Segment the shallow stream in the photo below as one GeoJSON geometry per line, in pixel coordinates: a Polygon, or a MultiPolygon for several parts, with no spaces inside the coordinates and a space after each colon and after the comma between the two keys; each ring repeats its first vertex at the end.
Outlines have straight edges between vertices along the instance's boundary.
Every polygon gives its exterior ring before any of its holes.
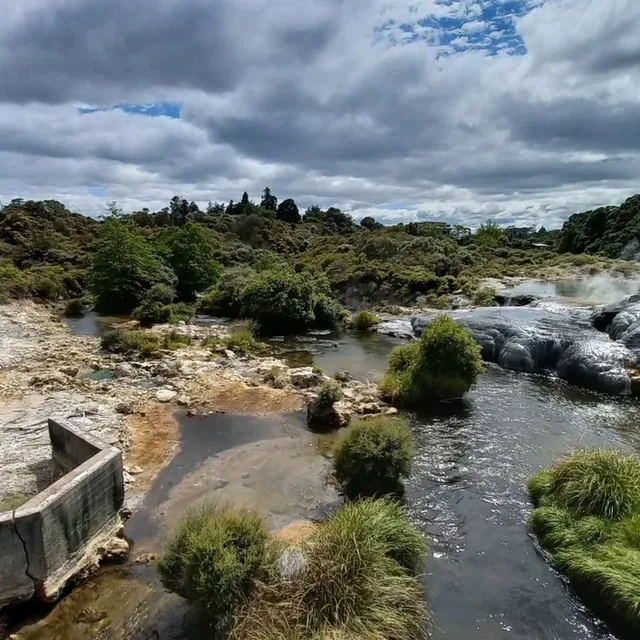
{"type": "MultiPolygon", "coordinates": [[[[637,400],[601,395],[576,388],[556,379],[512,373],[490,365],[463,402],[434,405],[419,415],[411,415],[417,455],[407,494],[410,517],[425,534],[431,547],[424,582],[435,625],[435,640],[582,640],[616,638],[606,627],[581,606],[566,583],[548,564],[526,530],[525,521],[531,509],[525,489],[528,478],[574,447],[607,447],[640,453],[640,407],[637,400]]],[[[389,353],[398,340],[376,335],[328,334],[282,343],[288,361],[307,365],[311,360],[330,374],[346,368],[361,380],[383,372],[389,353]]],[[[145,629],[155,629],[157,639],[182,637],[177,623],[185,610],[171,598],[159,613],[147,612],[145,629]]],[[[108,628],[89,638],[142,638],[135,632],[109,632],[108,628]]],[[[219,432],[211,429],[202,433],[202,450],[213,447],[219,432]]],[[[151,583],[153,570],[146,569],[151,583]]],[[[24,636],[28,638],[49,637],[45,635],[24,636]]]]}

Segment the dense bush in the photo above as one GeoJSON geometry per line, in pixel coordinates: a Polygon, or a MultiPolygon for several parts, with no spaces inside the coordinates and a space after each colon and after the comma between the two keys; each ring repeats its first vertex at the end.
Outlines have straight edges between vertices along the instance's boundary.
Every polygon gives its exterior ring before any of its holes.
{"type": "Polygon", "coordinates": [[[235,318],[240,316],[242,311],[242,292],[249,281],[256,273],[251,267],[241,266],[226,269],[216,285],[205,292],[198,302],[198,312],[210,315],[235,318]]]}
{"type": "Polygon", "coordinates": [[[84,314],[85,308],[85,303],[84,299],[80,298],[75,298],[77,299],[72,299],[67,302],[64,309],[64,313],[65,317],[80,317],[84,314]]]}
{"type": "Polygon", "coordinates": [[[528,524],[549,552],[558,569],[567,575],[577,590],[619,626],[637,634],[640,630],[640,459],[614,452],[594,451],[578,451],[559,461],[553,467],[534,476],[529,483],[529,492],[535,507],[528,524]]]}
{"type": "Polygon", "coordinates": [[[401,420],[386,417],[377,418],[356,422],[340,440],[334,453],[334,466],[336,478],[347,496],[352,497],[365,496],[378,496],[402,492],[402,479],[409,476],[413,458],[411,432],[401,420]]]}
{"type": "Polygon", "coordinates": [[[301,569],[293,580],[285,578],[275,569],[257,587],[254,597],[240,613],[238,623],[230,635],[235,640],[264,640],[276,638],[302,640],[369,638],[373,639],[426,640],[429,632],[429,619],[421,585],[415,574],[420,570],[425,549],[422,537],[413,529],[399,505],[384,500],[364,501],[343,506],[334,517],[319,525],[310,539],[300,545],[297,557],[302,558],[301,569]]]}
{"type": "Polygon", "coordinates": [[[210,287],[219,277],[220,269],[214,258],[212,239],[201,225],[188,222],[185,226],[168,228],[158,241],[160,253],[165,259],[177,277],[177,291],[180,299],[190,301],[195,298],[196,293],[210,287]]]}
{"type": "Polygon", "coordinates": [[[369,311],[360,311],[353,316],[351,320],[351,327],[357,331],[366,331],[379,324],[380,320],[376,314],[369,311]]]}
{"type": "Polygon", "coordinates": [[[264,354],[269,351],[269,346],[257,340],[250,329],[241,329],[233,332],[223,340],[224,346],[228,349],[238,354],[243,356],[252,354],[257,355],[264,354]]]}
{"type": "Polygon", "coordinates": [[[315,313],[318,302],[324,298],[324,294],[319,294],[312,278],[307,275],[285,270],[270,270],[258,274],[251,279],[243,290],[241,296],[242,315],[255,321],[263,334],[290,334],[304,331],[313,326],[318,326],[315,313]]]}
{"type": "Polygon", "coordinates": [[[139,306],[153,285],[159,282],[170,285],[175,281],[175,276],[163,268],[150,243],[130,224],[117,219],[108,219],[103,224],[94,257],[90,275],[92,291],[95,297],[97,310],[107,313],[127,313],[139,306]]]}
{"type": "Polygon", "coordinates": [[[183,597],[201,614],[216,632],[226,630],[233,622],[238,608],[251,593],[264,563],[268,533],[265,524],[257,514],[252,512],[238,512],[224,508],[204,508],[187,512],[158,562],[158,569],[162,582],[166,589],[183,597]]]}
{"type": "Polygon", "coordinates": [[[475,382],[478,374],[483,370],[480,347],[475,342],[470,332],[445,315],[440,315],[430,322],[424,330],[418,342],[396,348],[391,356],[388,370],[380,384],[381,392],[393,401],[403,404],[419,405],[431,398],[442,399],[458,398],[468,391],[475,382]]]}

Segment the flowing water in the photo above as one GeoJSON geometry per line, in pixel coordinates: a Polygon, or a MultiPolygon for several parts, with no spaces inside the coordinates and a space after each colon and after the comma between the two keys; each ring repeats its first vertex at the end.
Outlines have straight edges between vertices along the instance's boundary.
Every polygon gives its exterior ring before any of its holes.
{"type": "MultiPolygon", "coordinates": [[[[560,576],[549,566],[524,525],[531,508],[525,489],[529,478],[574,447],[605,447],[640,453],[640,405],[634,399],[606,396],[581,390],[555,379],[509,372],[491,365],[463,402],[436,404],[418,415],[410,415],[416,447],[415,468],[406,492],[410,517],[428,539],[430,550],[424,582],[435,625],[435,640],[602,640],[616,637],[581,605],[560,576]]],[[[399,341],[375,334],[338,336],[331,333],[280,344],[290,362],[315,363],[329,373],[346,368],[362,380],[383,372],[391,349],[399,341]]],[[[163,638],[178,637],[164,633],[154,637],[163,638]]]]}

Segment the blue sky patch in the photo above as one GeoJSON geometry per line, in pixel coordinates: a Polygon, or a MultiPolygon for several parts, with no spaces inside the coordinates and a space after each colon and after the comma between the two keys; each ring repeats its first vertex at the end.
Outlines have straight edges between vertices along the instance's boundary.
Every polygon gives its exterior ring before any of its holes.
{"type": "Polygon", "coordinates": [[[416,15],[416,21],[400,22],[389,20],[376,30],[378,38],[385,38],[399,44],[425,40],[429,45],[438,49],[438,56],[447,56],[470,50],[481,50],[493,57],[500,54],[515,55],[526,55],[526,48],[516,29],[516,20],[540,4],[542,0],[476,0],[475,2],[459,0],[439,0],[437,4],[440,10],[431,14],[422,16],[416,15]]]}
{"type": "Polygon", "coordinates": [[[151,117],[167,117],[175,119],[179,119],[181,114],[179,104],[168,102],[160,102],[146,105],[125,103],[107,107],[95,107],[79,108],[78,111],[82,114],[87,114],[106,111],[120,110],[126,113],[141,115],[145,115],[151,117]]]}

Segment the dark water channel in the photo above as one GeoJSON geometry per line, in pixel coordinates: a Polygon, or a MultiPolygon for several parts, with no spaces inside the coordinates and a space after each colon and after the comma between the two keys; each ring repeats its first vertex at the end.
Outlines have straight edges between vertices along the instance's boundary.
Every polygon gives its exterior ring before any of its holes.
{"type": "MultiPolygon", "coordinates": [[[[640,406],[636,400],[595,394],[554,379],[513,373],[491,365],[464,402],[431,406],[419,415],[411,415],[417,455],[407,493],[409,516],[424,533],[430,546],[425,585],[435,624],[435,640],[602,640],[616,637],[581,605],[565,582],[547,563],[526,530],[525,521],[531,509],[526,493],[527,478],[574,447],[605,447],[640,453],[640,406]]],[[[384,371],[389,352],[398,341],[372,333],[365,336],[327,334],[280,344],[290,363],[316,364],[329,373],[347,368],[362,380],[384,371]]],[[[155,490],[161,492],[166,490],[161,476],[155,490]]],[[[161,615],[166,617],[170,608],[164,608],[161,615]]],[[[241,441],[251,435],[239,433],[241,441]]]]}

